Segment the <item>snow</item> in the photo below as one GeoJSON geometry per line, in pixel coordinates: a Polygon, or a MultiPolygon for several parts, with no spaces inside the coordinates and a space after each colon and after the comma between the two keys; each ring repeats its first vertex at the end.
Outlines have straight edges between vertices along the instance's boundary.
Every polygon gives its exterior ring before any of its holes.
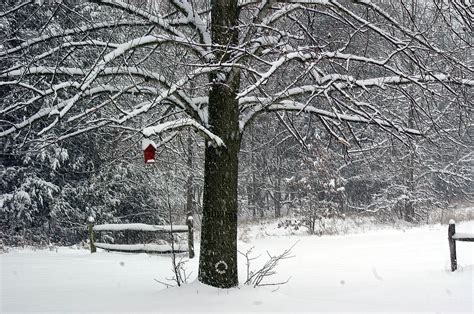
{"type": "MultiPolygon", "coordinates": [[[[114,5],[121,7],[125,9],[133,12],[137,15],[153,23],[161,29],[166,31],[168,33],[174,35],[174,42],[192,46],[194,50],[200,54],[203,58],[210,60],[210,57],[206,50],[202,49],[198,44],[193,42],[190,38],[176,28],[171,25],[169,20],[163,17],[155,11],[151,13],[136,6],[132,5],[127,1],[113,1],[114,5]]],[[[186,23],[193,23],[200,32],[205,42],[209,36],[205,32],[205,28],[202,22],[199,17],[193,14],[192,18],[190,17],[185,21],[173,19],[173,23],[181,24],[186,23]]],[[[179,5],[179,2],[175,2],[175,5],[179,5]]]]}
{"type": "Polygon", "coordinates": [[[139,223],[132,223],[128,224],[103,224],[94,226],[92,230],[99,231],[121,231],[125,230],[148,231],[164,231],[168,232],[172,230],[175,231],[188,231],[188,227],[185,225],[172,225],[172,229],[170,225],[151,225],[139,223]]]}
{"type": "MultiPolygon", "coordinates": [[[[273,292],[278,287],[274,286],[254,288],[247,286],[224,290],[205,286],[196,281],[198,261],[197,257],[186,263],[187,273],[192,272],[189,284],[179,288],[167,288],[154,280],[165,281],[172,277],[170,257],[161,255],[98,252],[91,255],[87,250],[63,248],[35,251],[30,249],[14,250],[0,255],[1,275],[1,299],[0,312],[102,312],[227,312],[353,312],[427,312],[450,313],[457,312],[472,313],[474,309],[473,287],[474,261],[474,247],[473,243],[457,242],[457,253],[459,270],[455,272],[450,271],[447,225],[434,225],[406,230],[380,230],[359,234],[332,236],[274,236],[258,237],[253,228],[250,232],[252,236],[249,243],[239,242],[239,250],[244,251],[254,246],[255,256],[262,256],[253,262],[251,268],[255,268],[267,260],[266,251],[277,255],[298,241],[292,252],[295,257],[281,262],[275,275],[266,282],[282,281],[291,277],[289,282],[273,292]]],[[[456,227],[464,232],[474,232],[474,221],[458,223],[456,227]]],[[[245,262],[242,258],[239,262],[240,282],[245,281],[245,262]]]]}
{"type": "Polygon", "coordinates": [[[199,32],[202,39],[203,43],[209,47],[211,47],[212,43],[211,36],[206,27],[207,23],[201,19],[189,2],[185,1],[173,1],[173,4],[180,8],[181,10],[185,12],[189,22],[195,26],[199,32]]]}
{"type": "Polygon", "coordinates": [[[27,192],[22,190],[19,190],[15,192],[15,198],[19,199],[20,200],[24,203],[27,204],[31,204],[31,200],[30,196],[27,192]]]}
{"type": "Polygon", "coordinates": [[[38,66],[36,67],[22,68],[5,73],[0,75],[0,77],[20,77],[25,75],[42,74],[53,74],[51,73],[70,75],[83,75],[86,73],[83,69],[68,67],[56,67],[38,66]]]}
{"type": "Polygon", "coordinates": [[[223,140],[218,136],[213,133],[193,119],[189,118],[182,118],[177,120],[169,121],[153,126],[147,127],[142,130],[143,136],[148,137],[154,135],[160,134],[166,131],[175,130],[180,129],[186,127],[191,127],[200,132],[206,137],[213,141],[214,144],[218,146],[225,146],[223,140]]]}
{"type": "Polygon", "coordinates": [[[453,236],[453,239],[462,239],[469,238],[474,239],[474,233],[460,233],[456,232],[453,236]]]}
{"type": "MultiPolygon", "coordinates": [[[[368,118],[363,115],[354,115],[325,110],[291,100],[285,100],[272,104],[269,103],[265,104],[265,99],[261,99],[262,105],[254,105],[251,110],[249,110],[240,118],[239,125],[241,131],[243,131],[246,126],[256,114],[265,111],[294,111],[310,113],[333,119],[342,120],[350,122],[374,124],[381,126],[393,128],[395,126],[383,119],[373,118],[368,118]]],[[[399,131],[415,135],[422,135],[422,133],[418,130],[395,125],[399,131]]],[[[246,99],[247,102],[250,99],[246,99]]]]}
{"type": "Polygon", "coordinates": [[[143,138],[142,141],[141,146],[142,150],[145,150],[149,145],[153,145],[151,146],[156,149],[157,148],[157,144],[154,141],[147,138],[143,138]]]}
{"type": "Polygon", "coordinates": [[[54,32],[41,36],[30,39],[15,47],[8,50],[0,51],[0,57],[19,51],[28,47],[36,45],[46,40],[80,33],[95,29],[108,28],[112,26],[129,25],[143,25],[145,22],[133,22],[125,20],[121,21],[118,21],[90,24],[86,26],[77,27],[65,30],[61,32],[54,32]]]}
{"type": "MultiPolygon", "coordinates": [[[[136,251],[159,252],[168,252],[173,250],[170,244],[156,244],[152,243],[142,244],[113,244],[96,242],[95,245],[98,248],[109,250],[132,251],[130,252],[136,251]]],[[[174,249],[174,250],[179,251],[187,251],[188,248],[187,245],[181,244],[174,244],[174,249]]]]}
{"type": "Polygon", "coordinates": [[[329,182],[329,187],[333,189],[335,188],[336,184],[335,179],[331,179],[329,182]]]}
{"type": "Polygon", "coordinates": [[[143,46],[159,44],[165,41],[169,40],[169,38],[161,36],[157,36],[147,35],[148,36],[139,37],[119,45],[112,51],[104,56],[100,62],[93,68],[91,72],[86,78],[84,82],[81,87],[82,91],[86,90],[92,83],[96,78],[102,70],[104,70],[106,65],[113,60],[121,56],[131,49],[143,46]]]}

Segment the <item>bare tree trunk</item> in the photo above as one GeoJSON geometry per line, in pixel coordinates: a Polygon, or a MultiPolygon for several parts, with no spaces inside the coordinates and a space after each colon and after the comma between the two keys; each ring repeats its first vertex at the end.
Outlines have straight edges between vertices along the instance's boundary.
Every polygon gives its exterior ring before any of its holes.
{"type": "Polygon", "coordinates": [[[258,158],[256,162],[256,169],[255,171],[259,171],[257,180],[256,176],[254,171],[253,175],[253,182],[254,202],[260,218],[264,218],[265,214],[265,198],[266,196],[264,190],[265,186],[266,172],[262,169],[266,169],[265,160],[260,158],[258,158]]]}
{"type": "Polygon", "coordinates": [[[194,215],[194,186],[193,188],[194,183],[193,154],[193,140],[191,136],[192,135],[188,135],[187,144],[188,156],[187,160],[188,174],[186,185],[186,210],[185,212],[189,214],[194,215]]]}
{"type": "Polygon", "coordinates": [[[309,213],[308,217],[309,221],[309,228],[310,234],[314,234],[315,232],[315,226],[316,218],[315,209],[313,208],[313,204],[311,195],[309,195],[309,213]]]}
{"type": "Polygon", "coordinates": [[[253,183],[254,178],[254,174],[252,174],[252,181],[248,184],[247,188],[248,198],[248,206],[252,211],[252,216],[255,220],[256,216],[256,205],[254,199],[254,181],[253,183]]]}
{"type": "Polygon", "coordinates": [[[274,202],[275,216],[276,218],[281,217],[281,180],[279,176],[276,181],[276,188],[274,194],[274,202]]]}
{"type": "MultiPolygon", "coordinates": [[[[252,210],[252,216],[255,220],[256,216],[256,205],[257,207],[256,200],[256,182],[255,173],[256,169],[254,169],[255,165],[254,164],[255,162],[254,153],[252,149],[250,151],[250,163],[252,171],[251,176],[251,180],[247,187],[248,195],[248,202],[249,208],[253,209],[252,210]]],[[[251,138],[251,142],[253,142],[253,131],[251,131],[250,134],[251,138]]]]}
{"type": "MultiPolygon", "coordinates": [[[[235,96],[240,86],[240,73],[237,69],[226,72],[215,72],[210,75],[210,80],[212,87],[209,93],[209,122],[212,132],[220,137],[225,143],[225,147],[217,147],[206,145],[205,154],[203,214],[199,268],[198,278],[202,283],[217,287],[228,288],[238,285],[237,264],[237,192],[238,170],[238,154],[240,147],[240,135],[238,119],[238,103],[235,96]]],[[[238,41],[238,29],[235,27],[238,21],[238,12],[237,1],[225,0],[211,0],[212,10],[211,30],[213,43],[224,46],[237,45],[238,41]]],[[[228,56],[224,51],[215,50],[216,60],[223,62],[227,62],[228,56]]]]}
{"type": "MultiPolygon", "coordinates": [[[[415,154],[415,147],[412,139],[408,139],[409,149],[407,179],[407,185],[409,194],[408,196],[408,200],[405,204],[404,215],[404,219],[409,222],[415,222],[415,209],[414,202],[415,184],[414,180],[415,154]]],[[[414,128],[415,124],[415,108],[414,99],[411,99],[410,104],[408,115],[408,128],[414,128]]],[[[412,18],[416,18],[416,1],[411,1],[411,14],[412,18]]],[[[415,72],[413,64],[408,63],[408,66],[411,73],[415,72]]],[[[410,26],[411,30],[414,31],[413,26],[410,26]]]]}
{"type": "MultiPolygon", "coordinates": [[[[409,222],[414,222],[415,220],[414,193],[415,194],[414,170],[415,166],[414,161],[415,163],[415,148],[413,142],[413,140],[409,139],[409,149],[408,164],[407,179],[409,195],[408,196],[408,200],[405,205],[404,219],[409,222]]],[[[408,126],[412,129],[414,126],[414,104],[410,103],[408,126]]]]}

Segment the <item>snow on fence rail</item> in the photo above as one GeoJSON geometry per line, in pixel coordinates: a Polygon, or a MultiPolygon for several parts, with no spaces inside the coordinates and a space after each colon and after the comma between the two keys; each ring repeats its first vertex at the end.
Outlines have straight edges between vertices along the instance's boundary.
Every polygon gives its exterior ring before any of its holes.
{"type": "Polygon", "coordinates": [[[169,244],[156,244],[152,243],[144,244],[114,244],[94,242],[96,247],[111,251],[132,252],[151,252],[168,253],[172,253],[174,248],[174,252],[184,252],[188,249],[185,245],[176,243],[173,247],[169,244]]]}
{"type": "Polygon", "coordinates": [[[126,230],[143,231],[158,231],[168,232],[172,231],[174,233],[188,232],[188,225],[151,225],[140,223],[134,223],[132,224],[104,224],[92,226],[94,231],[122,231],[126,230]]]}
{"type": "Polygon", "coordinates": [[[194,238],[193,219],[192,215],[188,215],[186,222],[186,225],[151,225],[139,223],[127,224],[108,224],[94,225],[94,219],[89,217],[88,222],[89,236],[91,252],[92,253],[96,252],[97,247],[110,251],[133,252],[162,253],[175,253],[188,251],[189,257],[194,258],[194,238]],[[134,244],[119,244],[101,243],[95,241],[95,231],[125,231],[127,230],[149,232],[169,233],[170,234],[188,232],[188,242],[187,246],[179,243],[174,244],[160,244],[150,243],[146,244],[142,243],[134,244]]]}
{"type": "Polygon", "coordinates": [[[448,238],[450,251],[451,269],[454,272],[457,268],[456,242],[454,241],[474,242],[474,234],[466,233],[456,233],[455,228],[455,221],[451,219],[449,222],[448,233],[448,238]]]}

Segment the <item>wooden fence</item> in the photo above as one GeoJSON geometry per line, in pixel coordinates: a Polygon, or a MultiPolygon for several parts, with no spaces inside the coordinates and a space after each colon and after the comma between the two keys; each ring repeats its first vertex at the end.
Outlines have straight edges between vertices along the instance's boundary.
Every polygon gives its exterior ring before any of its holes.
{"type": "Polygon", "coordinates": [[[94,220],[91,216],[88,220],[88,226],[90,246],[91,253],[96,252],[96,247],[110,251],[131,252],[139,253],[143,252],[150,253],[177,253],[188,252],[190,258],[194,258],[194,240],[193,217],[188,215],[186,222],[186,225],[151,225],[138,223],[126,224],[108,224],[94,225],[94,220]],[[169,234],[171,239],[171,244],[144,243],[128,244],[117,244],[96,242],[96,233],[101,231],[130,231],[153,232],[169,234]],[[188,233],[187,242],[187,246],[180,243],[174,243],[174,238],[173,234],[178,233],[188,233]]]}
{"type": "Polygon", "coordinates": [[[454,272],[457,268],[457,262],[456,245],[456,241],[474,242],[474,234],[462,233],[457,233],[455,229],[455,223],[454,219],[449,221],[448,234],[448,238],[450,251],[451,269],[454,272]]]}

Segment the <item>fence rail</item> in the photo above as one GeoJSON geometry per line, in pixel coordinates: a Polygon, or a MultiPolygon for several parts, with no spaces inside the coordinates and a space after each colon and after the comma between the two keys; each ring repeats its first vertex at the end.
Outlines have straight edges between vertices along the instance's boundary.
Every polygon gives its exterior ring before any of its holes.
{"type": "Polygon", "coordinates": [[[186,221],[186,225],[151,225],[139,223],[127,224],[108,224],[94,225],[94,220],[91,216],[88,220],[88,224],[90,247],[91,253],[95,253],[97,248],[101,248],[109,251],[132,252],[137,253],[141,252],[152,253],[179,253],[188,251],[189,257],[194,258],[194,234],[193,219],[192,215],[188,215],[186,221]],[[187,246],[179,243],[165,244],[147,243],[125,244],[115,244],[96,242],[95,232],[102,231],[128,231],[126,230],[134,231],[153,232],[173,234],[176,233],[188,233],[188,241],[187,246]]]}
{"type": "Polygon", "coordinates": [[[94,225],[93,228],[94,231],[123,231],[128,230],[139,231],[162,232],[166,232],[179,233],[188,232],[188,225],[151,225],[140,223],[132,223],[130,224],[108,224],[94,225]]]}
{"type": "Polygon", "coordinates": [[[457,258],[456,245],[456,241],[470,242],[474,242],[474,234],[466,233],[456,233],[455,227],[455,223],[454,219],[449,221],[448,233],[448,237],[450,252],[451,267],[451,271],[453,271],[457,270],[457,258]]]}

